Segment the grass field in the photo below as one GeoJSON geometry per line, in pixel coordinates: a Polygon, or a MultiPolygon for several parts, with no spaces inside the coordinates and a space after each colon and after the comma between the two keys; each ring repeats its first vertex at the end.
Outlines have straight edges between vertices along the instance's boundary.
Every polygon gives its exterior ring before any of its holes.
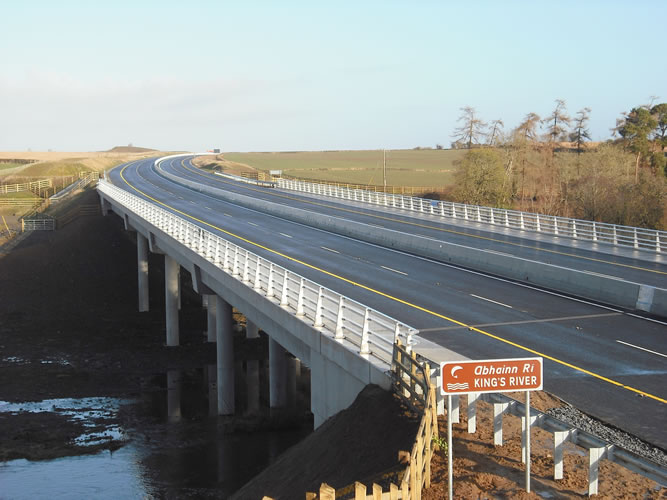
{"type": "Polygon", "coordinates": [[[33,160],[37,163],[22,165],[14,163],[0,163],[0,183],[24,182],[29,178],[35,179],[40,178],[78,175],[82,171],[102,171],[113,167],[122,163],[150,156],[154,156],[161,153],[151,150],[143,151],[118,151],[96,152],[0,152],[0,159],[26,159],[33,160]]]}
{"type": "MultiPolygon", "coordinates": [[[[382,150],[372,151],[360,151],[246,153],[225,153],[224,158],[230,161],[248,165],[260,170],[282,170],[283,174],[303,178],[363,184],[381,185],[383,181],[383,154],[382,150]]],[[[443,187],[451,184],[454,170],[453,162],[462,157],[465,151],[457,150],[396,150],[387,152],[387,184],[393,186],[422,186],[443,187]]]]}

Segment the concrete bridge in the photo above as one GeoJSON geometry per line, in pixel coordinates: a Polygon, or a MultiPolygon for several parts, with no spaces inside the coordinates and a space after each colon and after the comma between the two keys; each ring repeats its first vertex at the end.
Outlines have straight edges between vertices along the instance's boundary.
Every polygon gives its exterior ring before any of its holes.
{"type": "MultiPolygon", "coordinates": [[[[148,252],[164,254],[166,334],[166,345],[179,345],[179,269],[184,268],[191,274],[194,287],[208,305],[208,340],[217,342],[217,390],[218,414],[234,414],[234,356],[232,334],[232,306],[247,317],[247,337],[257,337],[259,328],[269,335],[270,408],[284,408],[289,400],[288,382],[292,377],[296,358],[311,369],[311,407],[316,428],[334,414],[350,405],[357,395],[367,384],[374,383],[388,390],[391,384],[389,373],[393,344],[397,338],[410,347],[416,330],[388,316],[283,268],[169,211],[104,181],[100,181],[98,188],[103,214],[114,213],[123,219],[126,229],[137,233],[138,305],[140,311],[148,311],[148,252]]],[[[259,368],[256,360],[248,365],[248,377],[259,378],[259,368]]]]}

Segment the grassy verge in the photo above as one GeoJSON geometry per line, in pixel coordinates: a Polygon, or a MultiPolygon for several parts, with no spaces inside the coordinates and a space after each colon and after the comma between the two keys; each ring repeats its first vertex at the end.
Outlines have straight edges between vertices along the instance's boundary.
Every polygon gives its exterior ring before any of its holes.
{"type": "MultiPolygon", "coordinates": [[[[370,151],[285,152],[269,153],[224,153],[225,160],[244,164],[262,170],[282,170],[283,174],[303,178],[341,182],[381,185],[383,181],[383,151],[370,151]]],[[[386,152],[387,184],[395,186],[419,186],[446,187],[453,182],[454,162],[466,152],[458,150],[397,150],[386,152]]]]}

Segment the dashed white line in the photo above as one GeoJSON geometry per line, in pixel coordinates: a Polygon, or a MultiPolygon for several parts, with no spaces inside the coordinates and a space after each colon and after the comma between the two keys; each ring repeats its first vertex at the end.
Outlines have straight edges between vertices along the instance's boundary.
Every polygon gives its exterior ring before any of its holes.
{"type": "Polygon", "coordinates": [[[232,217],[233,216],[227,213],[223,213],[223,215],[228,217],[232,217]]]}
{"type": "Polygon", "coordinates": [[[389,271],[399,274],[407,276],[408,274],[404,272],[388,267],[384,266],[379,266],[382,268],[389,271]]]}
{"type": "Polygon", "coordinates": [[[648,349],[635,345],[619,340],[615,342],[622,344],[641,350],[660,356],[667,358],[667,355],[648,349]]]}
{"type": "Polygon", "coordinates": [[[288,238],[294,238],[290,235],[285,233],[280,232],[282,233],[278,233],[281,235],[288,238]]]}
{"type": "Polygon", "coordinates": [[[336,250],[328,248],[328,247],[321,246],[322,249],[335,253],[339,254],[340,252],[336,250]]]}
{"type": "Polygon", "coordinates": [[[204,207],[208,210],[214,210],[210,207],[204,207]]]}
{"type": "Polygon", "coordinates": [[[258,224],[248,221],[248,224],[255,226],[258,226],[258,224]]]}
{"type": "Polygon", "coordinates": [[[494,303],[495,304],[500,305],[504,307],[510,308],[514,308],[511,306],[506,304],[490,299],[473,294],[469,294],[470,296],[483,300],[494,303]]]}

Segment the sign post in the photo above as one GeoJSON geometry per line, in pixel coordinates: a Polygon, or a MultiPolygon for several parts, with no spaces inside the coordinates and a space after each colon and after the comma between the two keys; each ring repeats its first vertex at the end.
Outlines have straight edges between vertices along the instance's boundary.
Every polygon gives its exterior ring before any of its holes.
{"type": "Polygon", "coordinates": [[[527,492],[530,492],[530,435],[531,431],[530,408],[530,390],[542,390],[543,384],[543,358],[538,358],[523,358],[445,362],[441,363],[441,394],[448,396],[447,402],[448,436],[448,463],[449,499],[453,499],[453,460],[451,414],[451,396],[457,394],[514,392],[521,391],[526,392],[526,422],[524,440],[525,445],[526,467],[525,479],[527,492]]]}

